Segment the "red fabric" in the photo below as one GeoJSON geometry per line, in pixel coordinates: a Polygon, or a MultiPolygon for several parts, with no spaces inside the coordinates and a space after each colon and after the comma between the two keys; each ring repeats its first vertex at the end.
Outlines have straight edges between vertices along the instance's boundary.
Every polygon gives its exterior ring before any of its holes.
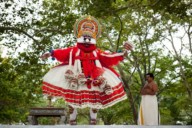
{"type": "Polygon", "coordinates": [[[94,79],[103,74],[104,70],[102,68],[96,67],[95,62],[96,59],[99,59],[92,54],[94,53],[86,53],[82,51],[81,51],[79,56],[74,59],[80,59],[82,66],[83,71],[85,75],[87,78],[89,77],[93,79],[94,79]]]}
{"type": "Polygon", "coordinates": [[[110,54],[103,52],[102,52],[99,50],[97,50],[97,53],[98,57],[94,57],[92,51],[96,49],[96,47],[94,44],[90,44],[89,48],[85,47],[84,44],[78,43],[77,42],[77,46],[72,47],[64,49],[57,49],[53,51],[53,57],[54,57],[59,61],[63,62],[64,65],[67,65],[69,62],[69,55],[71,50],[73,49],[72,56],[72,64],[74,64],[75,59],[80,59],[81,61],[83,71],[86,77],[90,77],[93,79],[94,79],[103,74],[104,70],[105,69],[96,67],[95,62],[95,61],[97,58],[100,62],[102,66],[107,68],[113,72],[118,76],[120,75],[111,67],[117,65],[119,62],[123,60],[123,56],[122,55],[114,56],[118,54],[110,54]],[[75,58],[75,55],[79,47],[80,50],[81,48],[80,56],[79,56],[75,58]],[[115,55],[111,57],[108,56],[111,55],[115,55]],[[107,56],[104,56],[105,55],[107,56]]]}
{"type": "Polygon", "coordinates": [[[111,54],[99,51],[98,55],[101,65],[106,68],[110,70],[118,76],[121,76],[113,69],[113,65],[114,66],[118,64],[120,64],[118,63],[124,59],[124,57],[122,56],[116,56],[112,57],[104,56],[101,54],[110,55],[115,55],[115,53],[111,54]]]}
{"type": "Polygon", "coordinates": [[[104,69],[102,68],[96,67],[93,69],[93,73],[91,77],[95,79],[96,78],[100,76],[104,73],[104,69]]]}
{"type": "MultiPolygon", "coordinates": [[[[76,47],[69,47],[71,48],[59,49],[53,50],[53,55],[51,55],[59,61],[65,63],[63,64],[68,64],[69,62],[69,58],[70,52],[72,49],[76,50],[78,50],[74,48],[76,47]]],[[[75,52],[72,53],[75,54],[75,52]]]]}
{"type": "Polygon", "coordinates": [[[84,43],[77,43],[77,47],[83,51],[86,52],[91,52],[95,50],[96,49],[96,45],[94,44],[89,44],[89,46],[87,48],[84,43]]]}
{"type": "Polygon", "coordinates": [[[100,61],[102,65],[102,66],[107,67],[111,67],[116,65],[120,63],[119,62],[123,60],[124,58],[122,55],[116,56],[115,57],[116,53],[111,54],[103,52],[99,52],[98,56],[100,61]],[[115,55],[112,57],[107,56],[108,55],[115,55]],[[101,54],[105,54],[103,55],[101,54]],[[105,57],[104,55],[105,55],[106,55],[105,57]]]}

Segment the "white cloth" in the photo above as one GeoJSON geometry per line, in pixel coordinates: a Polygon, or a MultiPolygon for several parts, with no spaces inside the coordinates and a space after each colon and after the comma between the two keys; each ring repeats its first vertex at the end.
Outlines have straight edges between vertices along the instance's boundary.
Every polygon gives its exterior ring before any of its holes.
{"type": "Polygon", "coordinates": [[[138,125],[157,125],[159,124],[158,117],[158,104],[156,95],[142,95],[142,96],[139,112],[138,125]]]}
{"type": "Polygon", "coordinates": [[[90,118],[92,119],[96,119],[97,117],[97,113],[98,112],[94,113],[92,108],[90,108],[90,118]]]}
{"type": "Polygon", "coordinates": [[[70,120],[76,120],[77,116],[77,110],[78,109],[74,108],[73,113],[70,114],[70,120]]]}

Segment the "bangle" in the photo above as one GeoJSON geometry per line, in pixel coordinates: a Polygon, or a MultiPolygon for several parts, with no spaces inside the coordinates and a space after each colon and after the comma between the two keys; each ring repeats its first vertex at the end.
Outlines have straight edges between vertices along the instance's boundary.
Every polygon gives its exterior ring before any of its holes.
{"type": "Polygon", "coordinates": [[[55,60],[54,56],[53,58],[54,53],[54,50],[53,51],[52,49],[48,51],[51,53],[52,58],[50,59],[55,60]]]}
{"type": "Polygon", "coordinates": [[[117,53],[121,53],[123,51],[121,50],[117,50],[117,53]]]}

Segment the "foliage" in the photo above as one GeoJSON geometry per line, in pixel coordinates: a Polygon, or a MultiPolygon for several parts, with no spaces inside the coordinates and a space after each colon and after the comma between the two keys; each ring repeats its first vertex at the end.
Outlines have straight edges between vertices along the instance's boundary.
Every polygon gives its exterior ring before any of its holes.
{"type": "Polygon", "coordinates": [[[99,118],[101,118],[104,122],[105,125],[109,125],[114,124],[119,125],[130,124],[134,123],[133,119],[131,115],[132,115],[132,112],[130,111],[130,107],[127,100],[126,100],[124,101],[123,101],[115,105],[108,109],[104,109],[99,111],[98,119],[99,118]]]}
{"type": "MultiPolygon", "coordinates": [[[[192,124],[192,116],[191,112],[192,106],[190,103],[192,94],[191,77],[192,53],[191,34],[191,0],[110,0],[106,1],[102,0],[72,0],[74,1],[66,0],[36,0],[17,2],[13,0],[2,1],[0,8],[0,48],[8,50],[7,56],[0,58],[0,81],[1,85],[0,96],[1,94],[0,103],[1,110],[0,113],[0,122],[9,124],[20,121],[25,122],[30,107],[37,106],[44,106],[47,100],[42,96],[41,89],[41,81],[42,77],[50,67],[50,58],[47,62],[39,59],[40,55],[52,49],[62,47],[67,47],[75,44],[75,39],[73,35],[73,25],[76,19],[82,15],[90,14],[97,18],[103,26],[102,36],[97,42],[97,46],[103,50],[108,50],[112,52],[123,50],[122,44],[127,39],[135,45],[134,50],[130,52],[123,62],[117,68],[125,85],[125,89],[129,99],[115,105],[109,109],[100,110],[98,117],[106,124],[121,124],[125,123],[132,124],[136,124],[137,114],[140,98],[139,91],[145,81],[144,75],[148,72],[155,73],[155,79],[159,86],[158,98],[162,124],[174,124],[178,121],[182,121],[186,124],[192,124]]],[[[82,124],[88,124],[88,109],[79,110],[78,121],[82,124]]],[[[54,102],[54,106],[66,106],[65,102],[59,99],[54,102]]],[[[48,124],[48,119],[41,119],[42,124],[48,124]]],[[[49,121],[54,123],[57,119],[50,119],[49,121]]]]}
{"type": "Polygon", "coordinates": [[[31,107],[31,105],[38,101],[39,97],[41,97],[42,96],[41,91],[40,87],[39,89],[40,81],[43,72],[36,72],[37,70],[41,70],[41,66],[35,66],[31,63],[19,63],[17,59],[7,58],[1,58],[0,65],[1,74],[0,72],[1,90],[1,94],[0,92],[1,97],[0,101],[1,107],[0,117],[2,123],[10,123],[11,125],[12,121],[13,121],[20,122],[18,121],[26,122],[26,118],[30,107],[31,107]]]}

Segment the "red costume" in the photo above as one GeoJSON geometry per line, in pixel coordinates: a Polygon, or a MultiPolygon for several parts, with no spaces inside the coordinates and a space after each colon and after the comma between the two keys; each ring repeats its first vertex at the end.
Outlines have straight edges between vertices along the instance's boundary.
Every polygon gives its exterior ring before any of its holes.
{"type": "Polygon", "coordinates": [[[82,18],[77,21],[74,27],[75,34],[77,37],[77,45],[73,47],[62,49],[53,50],[52,57],[55,57],[58,61],[62,62],[62,64],[53,68],[44,76],[43,81],[43,92],[50,95],[55,96],[59,96],[63,97],[68,104],[74,108],[82,108],[89,107],[95,109],[99,109],[106,108],[115,104],[116,103],[121,101],[127,98],[126,94],[124,90],[123,86],[118,74],[112,67],[116,65],[123,60],[123,53],[107,53],[100,50],[96,48],[96,38],[98,38],[101,30],[101,26],[95,18],[88,16],[82,18]]]}

